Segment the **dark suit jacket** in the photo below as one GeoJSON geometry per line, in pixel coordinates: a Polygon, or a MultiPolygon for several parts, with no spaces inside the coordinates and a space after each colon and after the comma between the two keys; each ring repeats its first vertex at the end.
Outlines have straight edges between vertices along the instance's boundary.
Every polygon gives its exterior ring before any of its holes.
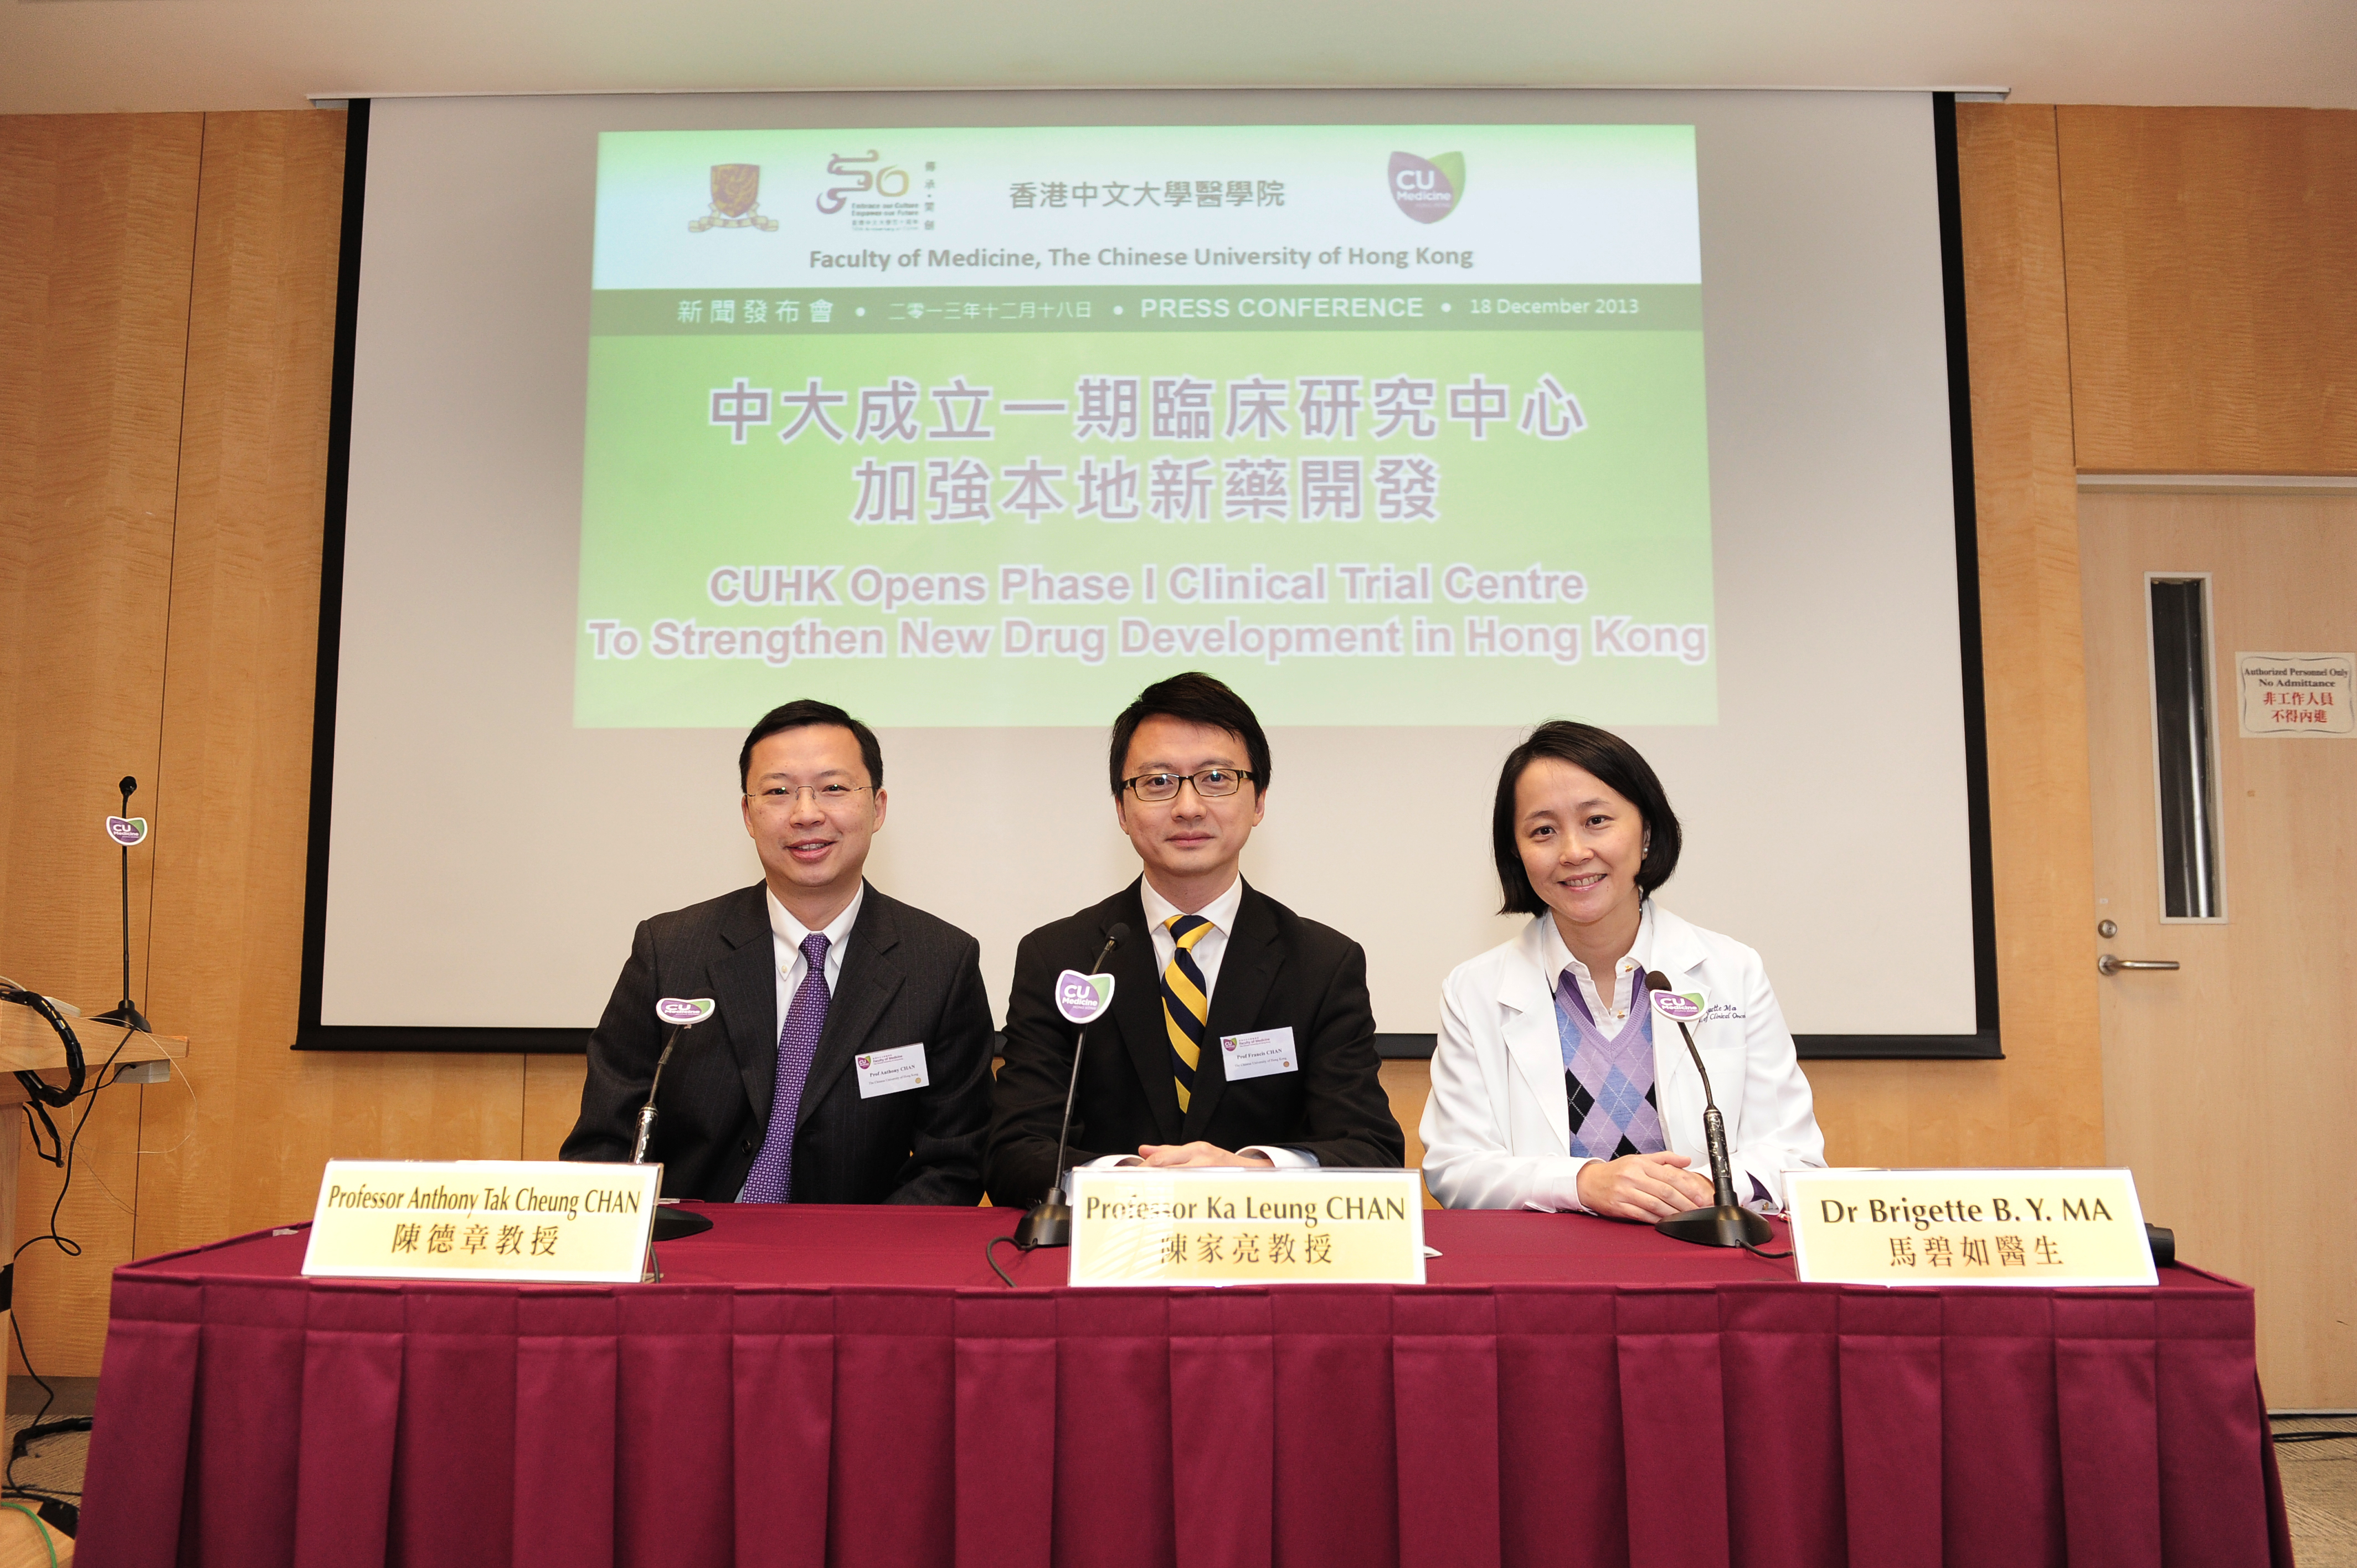
{"type": "Polygon", "coordinates": [[[1151,940],[1136,882],[1110,900],[1029,933],[1019,945],[1007,1015],[1004,1059],[994,1090],[987,1184],[993,1204],[1021,1208],[1037,1201],[1053,1184],[1056,1144],[1078,1030],[1053,1007],[1053,984],[1063,969],[1089,972],[1111,924],[1125,922],[1133,934],[1105,962],[1116,983],[1112,1007],[1088,1028],[1065,1164],[1078,1165],[1108,1154],[1134,1154],[1140,1144],[1207,1141],[1232,1150],[1256,1144],[1301,1149],[1327,1166],[1400,1166],[1405,1144],[1380,1081],[1363,950],[1342,934],[1307,919],[1246,886],[1211,997],[1206,1044],[1188,1112],[1179,1112],[1151,940]],[[1293,1028],[1300,1069],[1227,1083],[1218,1037],[1281,1026],[1293,1028]]]}
{"type": "MultiPolygon", "coordinates": [[[[988,1112],[991,1025],[974,937],[867,886],[801,1102],[793,1158],[794,1202],[972,1205],[978,1200],[988,1112]],[[856,1054],[922,1042],[926,1048],[927,1087],[862,1100],[852,1063],[856,1054]]],[[[560,1151],[565,1159],[627,1162],[665,1029],[653,1012],[658,997],[712,997],[718,1015],[683,1034],[662,1077],[651,1159],[664,1163],[663,1196],[733,1201],[766,1135],[774,1087],[779,1031],[776,956],[763,886],[759,885],[642,922],[602,1021],[591,1038],[580,1119],[560,1151]]]]}

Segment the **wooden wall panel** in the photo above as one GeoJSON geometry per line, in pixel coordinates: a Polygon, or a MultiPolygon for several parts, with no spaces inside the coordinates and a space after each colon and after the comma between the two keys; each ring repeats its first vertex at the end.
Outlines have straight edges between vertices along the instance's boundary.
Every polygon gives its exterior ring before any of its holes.
{"type": "Polygon", "coordinates": [[[149,1092],[147,1147],[178,1152],[150,1155],[138,1241],[143,1252],[186,1245],[309,1214],[324,1161],[330,1156],[511,1157],[521,1146],[521,1058],[295,1053],[319,575],[342,178],[343,116],[303,112],[209,115],[195,276],[173,636],[165,684],[162,784],[181,827],[158,851],[156,1014],[192,1038],[187,1066],[195,1098],[175,1088],[149,1092]]]}
{"type": "Polygon", "coordinates": [[[1807,1068],[1835,1163],[1890,1165],[2096,1164],[2103,1155],[2101,1061],[2093,958],[2091,835],[2077,563],[2076,497],[2055,117],[2050,107],[1966,104],[1958,113],[1987,719],[2003,1063],[1813,1062],[1807,1068]]]}
{"type": "Polygon", "coordinates": [[[2059,140],[2070,293],[2070,333],[2079,468],[2091,472],[2216,473],[2357,473],[2357,113],[2343,111],[2062,107],[2059,140]]]}
{"type": "Polygon", "coordinates": [[[554,1158],[578,1117],[587,1066],[585,1057],[535,1055],[523,1058],[524,1082],[521,1158],[554,1158]]]}
{"type": "MultiPolygon", "coordinates": [[[[1419,1127],[1432,1087],[1428,1061],[1401,1058],[1383,1060],[1379,1072],[1391,1112],[1405,1133],[1405,1163],[1411,1167],[1420,1168],[1424,1154],[1419,1127]]],[[[1426,1187],[1423,1199],[1426,1208],[1440,1207],[1426,1187]]]]}
{"type": "MultiPolygon", "coordinates": [[[[38,1359],[60,1373],[93,1371],[107,1266],[115,1261],[304,1214],[328,1155],[547,1155],[571,1122],[582,1066],[576,1059],[292,1054],[342,132],[339,114],[283,114],[0,120],[0,951],[14,972],[92,1007],[114,999],[113,865],[93,828],[116,774],[138,772],[157,833],[141,881],[145,1002],[162,1027],[192,1036],[188,1083],[107,1091],[89,1124],[69,1222],[92,1247],[64,1267],[29,1253],[17,1294],[38,1359]]],[[[1812,1064],[1833,1157],[1857,1163],[2091,1163],[2103,1157],[2073,469],[2352,471],[2352,116],[1963,105],[1960,115],[2006,1062],[1812,1064]]],[[[1423,1086],[1412,1064],[1390,1064],[1385,1081],[1411,1124],[1423,1086]]],[[[46,1219],[45,1168],[27,1165],[19,1226],[46,1219]]]]}
{"type": "MultiPolygon", "coordinates": [[[[97,1013],[120,996],[118,856],[100,823],[119,803],[113,781],[128,772],[143,782],[134,809],[170,833],[154,793],[171,569],[175,487],[202,120],[195,115],[14,117],[0,121],[0,964],[12,977],[97,1013]]],[[[137,1090],[122,1089],[72,1112],[91,1112],[59,1227],[90,1250],[81,1261],[41,1246],[25,1253],[16,1286],[24,1334],[38,1367],[79,1371],[61,1330],[103,1318],[108,1259],[129,1256],[136,1179],[137,1090]]],[[[44,1230],[59,1187],[58,1172],[32,1159],[26,1141],[16,1224],[20,1239],[44,1230]]],[[[132,852],[135,988],[144,999],[153,844],[132,852]]],[[[103,1031],[83,1029],[86,1044],[103,1049],[103,1031]]]]}

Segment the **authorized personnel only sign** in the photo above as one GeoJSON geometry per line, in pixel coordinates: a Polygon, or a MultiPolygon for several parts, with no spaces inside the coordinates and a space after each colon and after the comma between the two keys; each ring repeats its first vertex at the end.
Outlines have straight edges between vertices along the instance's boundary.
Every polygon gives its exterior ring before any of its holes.
{"type": "Polygon", "coordinates": [[[2237,656],[2240,733],[2244,737],[2281,735],[2346,737],[2357,733],[2357,710],[2352,710],[2352,668],[2357,666],[2357,657],[2350,654],[2297,654],[2239,652],[2237,656]]]}
{"type": "Polygon", "coordinates": [[[1803,1281],[1893,1285],[2154,1285],[2158,1281],[2130,1170],[1983,1169],[1979,1170],[1834,1170],[1788,1174],[1789,1208],[1796,1264],[1803,1281]]]}

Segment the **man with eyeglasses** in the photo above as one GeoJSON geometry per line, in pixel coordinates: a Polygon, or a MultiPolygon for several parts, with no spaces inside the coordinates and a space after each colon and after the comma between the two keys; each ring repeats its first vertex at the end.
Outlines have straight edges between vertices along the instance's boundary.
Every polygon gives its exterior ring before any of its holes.
{"type": "Polygon", "coordinates": [[[605,1015],[590,1042],[580,1119],[561,1150],[564,1159],[627,1161],[666,1030],[655,1015],[658,998],[712,998],[718,1014],[684,1036],[662,1075],[651,1159],[664,1164],[663,1195],[715,1201],[974,1205],[978,1199],[988,1112],[991,1023],[974,938],[866,884],[863,865],[888,812],[880,748],[870,729],[836,706],[803,699],[774,709],[751,729],[739,754],[743,820],[763,865],[764,882],[641,923],[605,1015]]]}
{"type": "Polygon", "coordinates": [[[1070,1165],[1400,1166],[1405,1143],[1381,1086],[1362,949],[1338,931],[1302,918],[1242,880],[1239,858],[1265,810],[1271,763],[1266,740],[1250,707],[1216,678],[1190,671],[1147,687],[1114,724],[1109,757],[1116,821],[1142,860],[1141,878],[1103,903],[1029,933],[1018,949],[994,1101],[987,1176],[993,1204],[1024,1208],[1049,1189],[1077,1031],[1054,1007],[1055,980],[1066,969],[1087,972],[1116,922],[1133,933],[1105,961],[1116,983],[1111,1009],[1092,1026],[1073,1102],[1070,1165]]]}

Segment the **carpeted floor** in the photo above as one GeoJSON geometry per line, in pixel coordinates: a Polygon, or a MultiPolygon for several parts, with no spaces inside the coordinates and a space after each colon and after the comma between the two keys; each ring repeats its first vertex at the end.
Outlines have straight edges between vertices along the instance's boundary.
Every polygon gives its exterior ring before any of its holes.
{"type": "Polygon", "coordinates": [[[2275,1421],[2277,1434],[2309,1432],[2343,1432],[2352,1436],[2319,1442],[2278,1442],[2276,1451],[2298,1568],[2357,1568],[2357,1417],[2309,1418],[2285,1416],[2275,1421]]]}
{"type": "MultiPolygon", "coordinates": [[[[2357,1417],[2278,1417],[2276,1433],[2346,1432],[2351,1437],[2317,1442],[2278,1443],[2276,1449],[2298,1568],[2357,1568],[2357,1417]]],[[[89,1443],[86,1432],[45,1438],[16,1463],[13,1478],[16,1486],[78,1495],[89,1443]]],[[[6,1426],[9,1438],[29,1423],[44,1399],[40,1388],[26,1377],[9,1379],[6,1426]]],[[[58,1394],[49,1417],[91,1412],[96,1379],[51,1379],[58,1394]]]]}
{"type": "MultiPolygon", "coordinates": [[[[30,1491],[62,1495],[78,1504],[89,1439],[87,1431],[57,1434],[37,1441],[22,1458],[15,1460],[8,1478],[11,1485],[30,1491]]],[[[45,1400],[41,1388],[27,1377],[10,1377],[5,1427],[10,1449],[17,1433],[29,1424],[45,1400]]],[[[97,1386],[96,1378],[48,1380],[57,1395],[47,1414],[49,1420],[91,1413],[97,1386]]],[[[0,1449],[0,1459],[10,1450],[0,1449]]]]}

